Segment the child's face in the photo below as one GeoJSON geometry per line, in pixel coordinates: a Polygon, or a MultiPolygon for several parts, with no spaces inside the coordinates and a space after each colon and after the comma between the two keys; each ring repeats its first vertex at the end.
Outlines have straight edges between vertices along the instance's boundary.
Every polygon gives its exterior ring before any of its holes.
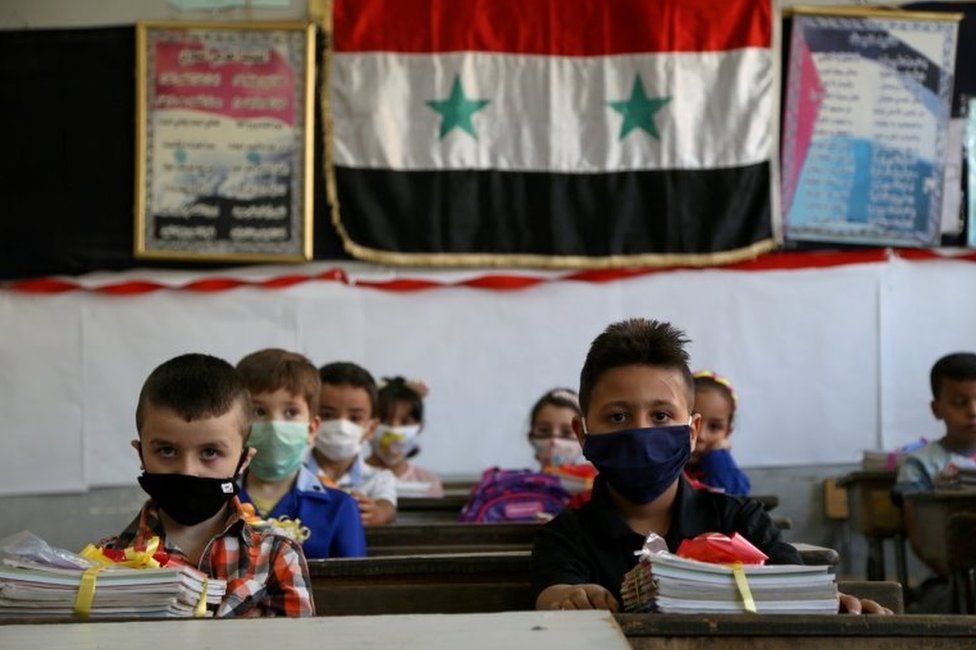
{"type": "Polygon", "coordinates": [[[415,417],[413,406],[409,401],[403,400],[395,400],[392,405],[391,412],[384,418],[383,423],[387,425],[396,427],[417,425],[422,423],[415,417]]]}
{"type": "Polygon", "coordinates": [[[572,408],[558,406],[551,404],[546,404],[539,409],[533,422],[529,434],[530,438],[540,440],[554,438],[574,438],[572,423],[577,414],[572,408]]]}
{"type": "Polygon", "coordinates": [[[345,419],[363,427],[365,433],[363,440],[369,440],[379,420],[372,418],[372,406],[369,394],[366,389],[349,385],[344,385],[323,384],[320,395],[319,414],[322,421],[345,419]]]}
{"type": "Polygon", "coordinates": [[[959,448],[971,449],[976,446],[976,380],[960,380],[942,379],[939,395],[931,404],[933,413],[937,419],[944,421],[946,426],[946,435],[950,443],[959,448]]]}
{"type": "MultiPolygon", "coordinates": [[[[176,473],[208,478],[225,478],[234,476],[244,448],[244,441],[240,429],[241,419],[245,417],[242,406],[236,403],[228,412],[218,416],[205,417],[188,422],[173,410],[151,406],[147,408],[140,439],[131,442],[138,452],[141,447],[143,468],[150,473],[176,473]]],[[[244,471],[254,453],[251,449],[239,470],[244,471]]]]}
{"type": "Polygon", "coordinates": [[[701,416],[702,424],[695,451],[698,455],[723,446],[732,430],[730,423],[732,415],[732,407],[725,395],[719,390],[708,388],[697,390],[695,400],[695,409],[701,416]]]}
{"type": "Polygon", "coordinates": [[[318,415],[313,416],[310,411],[308,403],[303,396],[292,393],[286,389],[281,388],[271,392],[251,393],[252,407],[252,420],[256,422],[284,421],[291,422],[309,423],[309,435],[313,436],[320,422],[318,415]]]}
{"type": "MultiPolygon", "coordinates": [[[[640,364],[611,368],[600,375],[593,388],[585,417],[587,434],[596,435],[631,429],[670,426],[688,424],[691,417],[691,445],[694,449],[701,422],[701,416],[697,414],[693,416],[689,413],[688,392],[684,378],[679,370],[640,364]]],[[[573,425],[582,445],[584,441],[581,421],[576,419],[573,425]]]]}

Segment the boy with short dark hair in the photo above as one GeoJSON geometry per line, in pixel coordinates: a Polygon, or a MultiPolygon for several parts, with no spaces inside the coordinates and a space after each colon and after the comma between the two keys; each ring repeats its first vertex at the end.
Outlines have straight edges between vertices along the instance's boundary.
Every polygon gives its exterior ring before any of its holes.
{"type": "Polygon", "coordinates": [[[937,484],[953,482],[960,468],[976,469],[976,354],[961,352],[947,355],[939,359],[933,366],[930,373],[930,383],[933,397],[930,406],[935,419],[945,422],[945,435],[908,455],[898,474],[896,492],[903,494],[913,492],[933,490],[937,484]]]}
{"type": "Polygon", "coordinates": [[[366,556],[365,537],[356,502],[344,492],[326,487],[315,475],[303,466],[319,425],[318,408],[321,386],[318,371],[305,356],[280,349],[265,349],[246,356],[238,364],[237,368],[250,394],[252,405],[252,422],[249,444],[257,452],[242,480],[241,501],[252,503],[261,518],[272,521],[281,519],[298,520],[310,535],[301,543],[307,559],[366,556]]]}
{"type": "MultiPolygon", "coordinates": [[[[701,416],[693,412],[694,384],[688,365],[685,333],[666,323],[636,318],[610,325],[592,344],[580,375],[581,415],[572,424],[586,457],[599,471],[591,501],[577,510],[567,509],[541,529],[533,548],[533,578],[537,609],[618,609],[623,576],[638,562],[634,552],[641,548],[649,532],[662,536],[673,552],[681,541],[707,532],[740,533],[767,555],[772,563],[802,563],[796,549],[780,540],[780,534],[760,503],[705,490],[694,490],[681,475],[701,427],[701,416]]],[[[841,597],[841,608],[861,612],[862,602],[847,595],[841,597]]],[[[864,611],[886,611],[871,601],[863,601],[864,611]]]]}
{"type": "Polygon", "coordinates": [[[163,363],[150,374],[141,391],[136,413],[137,439],[132,441],[144,470],[138,481],[151,498],[122,534],[99,543],[113,549],[132,547],[143,551],[153,537],[159,537],[160,545],[170,556],[169,562],[194,566],[209,576],[227,581],[227,592],[215,615],[219,616],[314,616],[314,606],[305,559],[299,546],[287,537],[256,531],[247,524],[237,495],[237,479],[255,454],[245,444],[250,428],[250,403],[248,394],[235,368],[223,360],[203,354],[185,354],[163,363]]]}
{"type": "Polygon", "coordinates": [[[322,421],[316,434],[312,453],[305,465],[326,485],[349,491],[358,504],[363,525],[390,524],[396,517],[396,479],[393,473],[386,469],[374,467],[364,462],[365,448],[375,433],[379,421],[377,415],[377,390],[375,381],[370,373],[356,364],[348,362],[334,362],[321,367],[319,373],[322,384],[319,403],[319,416],[322,421]]]}

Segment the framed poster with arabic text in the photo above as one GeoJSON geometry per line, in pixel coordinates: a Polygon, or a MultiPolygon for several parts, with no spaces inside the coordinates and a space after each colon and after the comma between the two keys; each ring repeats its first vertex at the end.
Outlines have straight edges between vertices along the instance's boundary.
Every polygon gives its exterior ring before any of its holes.
{"type": "Polygon", "coordinates": [[[922,247],[939,245],[943,186],[958,22],[962,14],[910,12],[859,8],[795,7],[790,41],[782,142],[782,199],[785,233],[787,240],[922,247]]]}
{"type": "Polygon", "coordinates": [[[315,36],[314,25],[303,23],[212,23],[140,22],[137,26],[137,143],[135,225],[135,255],[139,258],[280,262],[309,260],[312,256],[312,179],[315,36]]]}

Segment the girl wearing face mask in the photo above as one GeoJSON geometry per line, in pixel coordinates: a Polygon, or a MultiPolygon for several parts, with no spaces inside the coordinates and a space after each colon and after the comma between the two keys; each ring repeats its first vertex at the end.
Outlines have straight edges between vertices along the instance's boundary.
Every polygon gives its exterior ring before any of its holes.
{"type": "Polygon", "coordinates": [[[415,464],[411,459],[419,453],[418,439],[423,427],[423,399],[429,390],[422,382],[408,381],[398,376],[383,379],[378,394],[378,413],[380,422],[370,443],[372,452],[367,461],[372,466],[388,469],[395,474],[397,481],[397,492],[399,497],[443,497],[444,493],[441,480],[438,475],[415,464]]]}
{"type": "Polygon", "coordinates": [[[589,493],[596,470],[583,456],[581,447],[572,428],[573,418],[581,416],[577,393],[567,388],[557,388],[547,392],[536,402],[530,413],[530,427],[527,439],[533,448],[535,457],[542,471],[555,474],[561,477],[564,486],[570,493],[589,493]]]}

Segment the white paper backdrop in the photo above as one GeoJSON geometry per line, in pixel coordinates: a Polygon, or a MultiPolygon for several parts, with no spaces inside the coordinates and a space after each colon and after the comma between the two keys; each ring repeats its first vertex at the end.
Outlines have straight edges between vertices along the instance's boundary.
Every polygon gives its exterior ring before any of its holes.
{"type": "MultiPolygon", "coordinates": [[[[299,350],[319,365],[334,360],[352,360],[367,366],[377,376],[398,374],[425,379],[431,387],[420,463],[444,474],[474,474],[491,465],[518,467],[532,463],[525,439],[528,408],[541,393],[554,386],[575,386],[589,342],[609,323],[630,316],[669,319],[689,332],[694,368],[709,367],[732,378],[742,405],[733,442],[737,459],[746,466],[855,462],[863,450],[940,432],[928,412],[927,370],[945,351],[976,348],[976,305],[967,295],[976,282],[976,265],[962,262],[893,262],[882,264],[777,272],[684,271],[602,284],[558,282],[512,292],[451,288],[400,294],[327,282],[309,283],[285,290],[242,289],[211,294],[162,291],[134,298],[80,294],[51,297],[0,294],[0,494],[70,491],[93,485],[133,484],[139,469],[128,442],[133,438],[136,395],[147,373],[165,359],[188,350],[216,354],[233,362],[257,348],[276,346],[299,350]]],[[[383,276],[388,270],[349,264],[350,274],[383,276]]],[[[124,275],[172,279],[173,275],[141,271],[124,275]]],[[[444,280],[471,273],[425,273],[444,280]]]]}

